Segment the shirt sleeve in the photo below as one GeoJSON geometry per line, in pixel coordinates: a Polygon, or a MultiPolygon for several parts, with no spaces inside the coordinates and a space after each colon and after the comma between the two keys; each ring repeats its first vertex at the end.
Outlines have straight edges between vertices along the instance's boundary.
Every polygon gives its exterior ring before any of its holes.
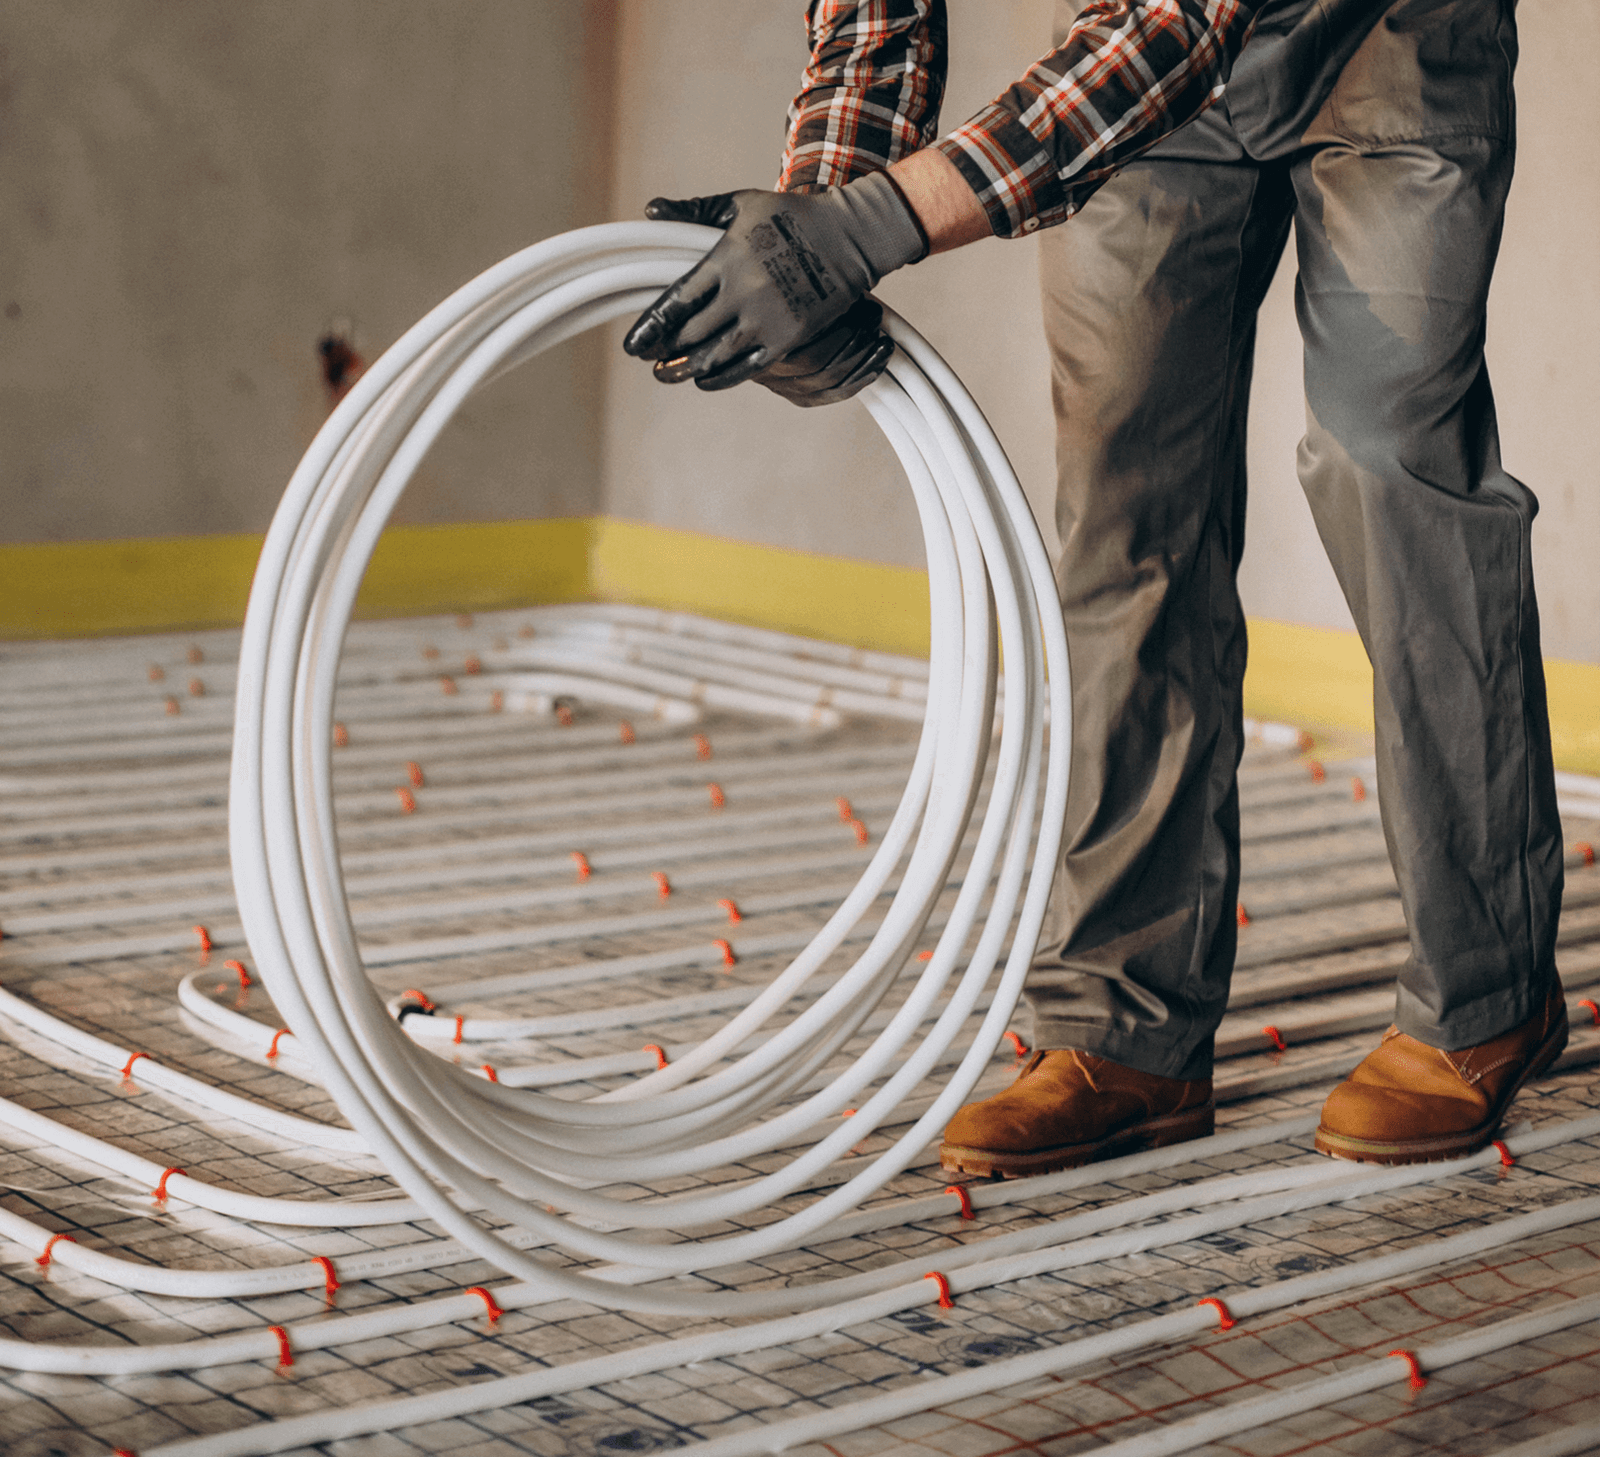
{"type": "Polygon", "coordinates": [[[1222,95],[1233,61],[1247,39],[1265,0],[1095,0],[1086,6],[1062,45],[1040,60],[1002,96],[935,144],[959,169],[986,210],[995,235],[1016,236],[1065,221],[1113,172],[1197,115],[1222,95]]]}
{"type": "Polygon", "coordinates": [[[886,166],[935,140],[945,82],[947,38],[946,0],[812,0],[806,19],[811,58],[803,74],[800,92],[791,107],[779,191],[805,191],[843,183],[886,166]]]}

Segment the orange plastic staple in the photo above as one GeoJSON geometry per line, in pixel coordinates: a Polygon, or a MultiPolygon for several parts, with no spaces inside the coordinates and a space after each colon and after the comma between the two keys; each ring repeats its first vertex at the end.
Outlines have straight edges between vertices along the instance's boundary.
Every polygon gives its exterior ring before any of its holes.
{"type": "Polygon", "coordinates": [[[564,727],[571,727],[574,721],[573,714],[570,706],[565,703],[558,703],[555,708],[556,716],[559,724],[564,727]]]}
{"type": "Polygon", "coordinates": [[[630,745],[636,742],[635,730],[629,721],[624,720],[619,722],[619,740],[624,745],[630,745]]]}
{"type": "Polygon", "coordinates": [[[294,1360],[287,1331],[281,1326],[274,1325],[268,1328],[269,1332],[276,1337],[279,1347],[279,1355],[278,1370],[284,1370],[293,1366],[294,1360]]]}
{"type": "Polygon", "coordinates": [[[925,1272],[923,1278],[935,1281],[938,1289],[938,1303],[941,1308],[948,1309],[953,1308],[954,1303],[950,1290],[949,1283],[945,1275],[937,1271],[925,1272]]]}
{"type": "Polygon", "coordinates": [[[1248,927],[1251,923],[1251,917],[1242,901],[1237,904],[1236,918],[1238,927],[1243,928],[1248,927]]]}
{"type": "Polygon", "coordinates": [[[338,748],[347,747],[349,743],[349,735],[346,725],[341,722],[336,722],[333,727],[333,745],[338,748]]]}
{"type": "Polygon", "coordinates": [[[1018,1033],[1008,1029],[1003,1035],[1004,1039],[1011,1041],[1014,1047],[1016,1055],[1019,1059],[1026,1057],[1030,1050],[1018,1033]]]}
{"type": "Polygon", "coordinates": [[[340,1287],[340,1282],[337,1277],[332,1260],[328,1256],[311,1256],[311,1262],[319,1265],[323,1270],[325,1277],[325,1299],[327,1307],[332,1307],[335,1302],[335,1296],[340,1287]]]}
{"type": "Polygon", "coordinates": [[[150,682],[159,682],[164,680],[166,675],[164,670],[159,664],[151,664],[148,669],[148,677],[150,682]]]}
{"type": "Polygon", "coordinates": [[[292,1035],[286,1027],[276,1030],[271,1040],[266,1056],[269,1060],[275,1058],[279,1055],[279,1042],[285,1035],[292,1035]]]}
{"type": "Polygon", "coordinates": [[[410,788],[402,785],[396,787],[394,792],[399,800],[401,812],[407,815],[412,814],[416,808],[416,800],[410,788]]]}
{"type": "Polygon", "coordinates": [[[67,1242],[76,1243],[75,1237],[68,1233],[55,1233],[50,1236],[40,1256],[36,1257],[36,1263],[42,1270],[47,1270],[52,1263],[54,1246],[60,1242],[67,1242]]]}
{"type": "Polygon", "coordinates": [[[1313,782],[1320,783],[1325,782],[1326,772],[1324,766],[1318,761],[1313,760],[1308,763],[1308,772],[1313,782]]]}
{"type": "Polygon", "coordinates": [[[468,675],[477,675],[482,673],[482,662],[477,654],[471,653],[466,656],[463,663],[463,672],[468,675]]]}
{"type": "Polygon", "coordinates": [[[499,1081],[497,1071],[491,1064],[484,1064],[481,1069],[485,1075],[488,1081],[498,1084],[499,1081]]]}
{"type": "Polygon", "coordinates": [[[577,868],[577,873],[579,881],[585,881],[590,878],[592,871],[590,864],[584,854],[578,851],[570,852],[570,858],[574,861],[577,868]]]}
{"type": "Polygon", "coordinates": [[[458,1014],[455,1018],[454,1034],[452,1040],[454,1044],[460,1045],[463,1039],[464,1016],[458,1014]]]}
{"type": "Polygon", "coordinates": [[[1392,1358],[1398,1358],[1405,1361],[1409,1370],[1408,1383],[1411,1390],[1416,1391],[1421,1390],[1427,1383],[1427,1379],[1422,1373],[1415,1354],[1406,1350],[1398,1349],[1387,1353],[1392,1358]]]}
{"type": "Polygon", "coordinates": [[[479,1296],[485,1303],[488,1321],[493,1324],[499,1320],[504,1313],[503,1309],[498,1305],[490,1291],[485,1286],[475,1286],[467,1287],[464,1293],[479,1296]]]}
{"type": "Polygon", "coordinates": [[[419,763],[415,761],[407,761],[406,766],[407,775],[412,785],[417,788],[424,788],[425,780],[424,773],[419,763]]]}
{"type": "Polygon", "coordinates": [[[489,707],[489,711],[493,713],[501,713],[504,708],[504,694],[502,690],[496,689],[491,693],[489,707]]]}
{"type": "Polygon", "coordinates": [[[444,696],[456,696],[459,692],[458,686],[453,678],[447,675],[442,675],[440,679],[441,690],[444,696]]]}
{"type": "Polygon", "coordinates": [[[122,1070],[121,1075],[124,1080],[131,1080],[133,1067],[136,1061],[142,1058],[149,1059],[149,1054],[136,1051],[129,1057],[122,1070]]]}
{"type": "Polygon", "coordinates": [[[205,695],[205,688],[203,682],[200,678],[196,677],[190,679],[187,685],[187,689],[190,696],[195,697],[201,697],[205,695]]]}
{"type": "Polygon", "coordinates": [[[1225,1331],[1234,1327],[1237,1323],[1225,1303],[1220,1298],[1208,1297],[1197,1301],[1198,1306],[1209,1306],[1214,1308],[1218,1315],[1219,1321],[1219,1330],[1225,1331]]]}
{"type": "Polygon", "coordinates": [[[1587,842],[1577,842],[1574,846],[1574,850],[1581,858],[1584,866],[1593,866],[1596,861],[1596,853],[1592,845],[1587,842]]]}
{"type": "Polygon", "coordinates": [[[196,925],[191,928],[193,932],[199,939],[199,948],[202,953],[207,953],[213,949],[213,945],[207,929],[204,925],[196,925]]]}
{"type": "Polygon", "coordinates": [[[697,757],[701,760],[709,760],[712,756],[712,747],[709,739],[704,733],[698,733],[693,736],[697,757]]]}
{"type": "Polygon", "coordinates": [[[1502,1167],[1507,1168],[1514,1167],[1516,1161],[1503,1140],[1494,1140],[1492,1145],[1499,1153],[1502,1167]]]}
{"type": "Polygon", "coordinates": [[[179,703],[176,697],[169,696],[164,699],[165,713],[169,716],[175,716],[179,715],[181,711],[179,703]]]}
{"type": "Polygon", "coordinates": [[[644,1046],[641,1050],[648,1053],[654,1053],[657,1061],[657,1070],[665,1068],[669,1065],[668,1059],[662,1047],[652,1043],[644,1046]]]}
{"type": "Polygon", "coordinates": [[[1272,1041],[1276,1051],[1280,1053],[1287,1051],[1287,1045],[1277,1027],[1269,1024],[1262,1028],[1262,1034],[1272,1041]]]}
{"type": "Polygon", "coordinates": [[[960,1217],[964,1220],[973,1220],[977,1217],[972,1205],[969,1191],[967,1186],[962,1184],[953,1184],[946,1187],[944,1192],[956,1196],[960,1203],[960,1217]]]}
{"type": "Polygon", "coordinates": [[[848,824],[855,818],[853,809],[848,798],[841,796],[835,799],[840,820],[848,824]]]}
{"type": "Polygon", "coordinates": [[[743,917],[735,901],[730,898],[722,898],[717,901],[717,906],[726,913],[730,924],[738,924],[742,922],[743,917]]]}
{"type": "Polygon", "coordinates": [[[1596,1026],[1600,1026],[1600,1007],[1594,1000],[1588,999],[1580,999],[1577,1004],[1584,1007],[1588,1008],[1592,1016],[1596,1026]]]}
{"type": "Polygon", "coordinates": [[[229,960],[224,962],[225,968],[233,971],[238,975],[240,988],[247,988],[252,984],[251,979],[243,963],[237,960],[229,960]]]}
{"type": "Polygon", "coordinates": [[[1366,787],[1363,780],[1358,776],[1352,778],[1351,784],[1352,798],[1353,802],[1363,802],[1367,797],[1366,787]]]}
{"type": "Polygon", "coordinates": [[[723,965],[731,967],[736,964],[737,959],[730,942],[724,939],[716,939],[712,942],[722,954],[723,965]]]}
{"type": "Polygon", "coordinates": [[[168,1197],[168,1181],[174,1174],[186,1176],[186,1170],[176,1165],[165,1169],[161,1175],[158,1184],[152,1192],[152,1198],[157,1203],[165,1203],[168,1197]]]}
{"type": "Polygon", "coordinates": [[[725,804],[725,795],[719,784],[712,782],[707,785],[712,808],[722,808],[725,804]]]}
{"type": "Polygon", "coordinates": [[[933,957],[934,951],[930,949],[926,949],[917,953],[916,959],[923,962],[930,961],[933,957]]]}
{"type": "Polygon", "coordinates": [[[437,1004],[421,990],[413,988],[402,992],[402,997],[414,999],[423,1010],[430,1014],[437,1010],[437,1004]]]}
{"type": "Polygon", "coordinates": [[[667,874],[661,871],[651,872],[651,877],[657,887],[659,897],[664,900],[670,897],[672,890],[667,874]]]}
{"type": "Polygon", "coordinates": [[[858,819],[853,818],[848,822],[859,845],[868,843],[869,833],[864,823],[858,819]]]}
{"type": "Polygon", "coordinates": [[[190,665],[198,665],[204,661],[204,655],[201,649],[197,645],[193,645],[186,651],[186,659],[190,665]]]}
{"type": "Polygon", "coordinates": [[[118,1447],[113,1449],[112,1457],[137,1457],[137,1453],[128,1448],[118,1447]]]}

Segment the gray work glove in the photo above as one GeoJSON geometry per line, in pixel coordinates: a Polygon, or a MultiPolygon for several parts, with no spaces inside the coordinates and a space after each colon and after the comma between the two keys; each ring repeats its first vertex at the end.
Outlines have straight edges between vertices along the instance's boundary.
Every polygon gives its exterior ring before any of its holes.
{"type": "Polygon", "coordinates": [[[869,310],[851,311],[885,273],[926,256],[927,242],[921,226],[894,184],[876,172],[842,187],[811,194],[746,191],[680,202],[657,198],[646,210],[650,217],[722,226],[726,235],[703,260],[664,292],[631,329],[623,345],[630,355],[656,360],[655,376],[667,384],[692,379],[701,389],[722,389],[755,377],[787,398],[818,404],[848,397],[882,369],[889,352],[869,310]],[[781,364],[787,372],[764,377],[781,364]]]}

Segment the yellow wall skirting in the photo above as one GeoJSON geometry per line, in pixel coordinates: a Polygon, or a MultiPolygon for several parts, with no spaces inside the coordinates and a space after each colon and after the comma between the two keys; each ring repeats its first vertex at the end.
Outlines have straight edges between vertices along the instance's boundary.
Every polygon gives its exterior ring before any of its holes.
{"type": "MultiPolygon", "coordinates": [[[[925,655],[928,643],[927,581],[920,571],[721,539],[639,523],[596,517],[391,528],[381,543],[364,584],[358,611],[370,617],[589,600],[609,600],[675,608],[880,650],[925,655]]],[[[0,638],[47,638],[236,625],[242,618],[261,538],[249,534],[205,537],[0,546],[0,638]]],[[[1252,716],[1371,732],[1371,670],[1354,633],[1253,619],[1245,708],[1252,716]]],[[[1600,774],[1600,666],[1550,660],[1546,665],[1556,762],[1565,769],[1600,774]]]]}
{"type": "Polygon", "coordinates": [[[615,519],[599,520],[591,561],[591,593],[600,599],[674,608],[871,649],[926,656],[929,645],[928,583],[924,571],[769,547],[615,519]]]}

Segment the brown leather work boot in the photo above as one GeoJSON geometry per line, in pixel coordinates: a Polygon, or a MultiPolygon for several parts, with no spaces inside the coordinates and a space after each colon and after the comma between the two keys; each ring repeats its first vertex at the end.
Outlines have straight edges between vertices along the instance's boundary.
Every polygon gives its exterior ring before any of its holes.
{"type": "Polygon", "coordinates": [[[1474,1048],[1440,1051],[1390,1027],[1381,1043],[1327,1099],[1315,1139],[1316,1150],[1331,1156],[1363,1162],[1393,1164],[1438,1161],[1469,1155],[1490,1144],[1512,1099],[1525,1083],[1547,1069],[1566,1047],[1568,1032],[1564,995],[1558,982],[1543,1008],[1524,1024],[1474,1048]]]}
{"type": "Polygon", "coordinates": [[[1176,1143],[1213,1133],[1212,1079],[1185,1081],[1146,1074],[1079,1050],[1036,1051],[1007,1091],[959,1110],[949,1123],[939,1155],[945,1171],[992,1177],[1022,1177],[1070,1168],[1115,1155],[1176,1143]]]}

